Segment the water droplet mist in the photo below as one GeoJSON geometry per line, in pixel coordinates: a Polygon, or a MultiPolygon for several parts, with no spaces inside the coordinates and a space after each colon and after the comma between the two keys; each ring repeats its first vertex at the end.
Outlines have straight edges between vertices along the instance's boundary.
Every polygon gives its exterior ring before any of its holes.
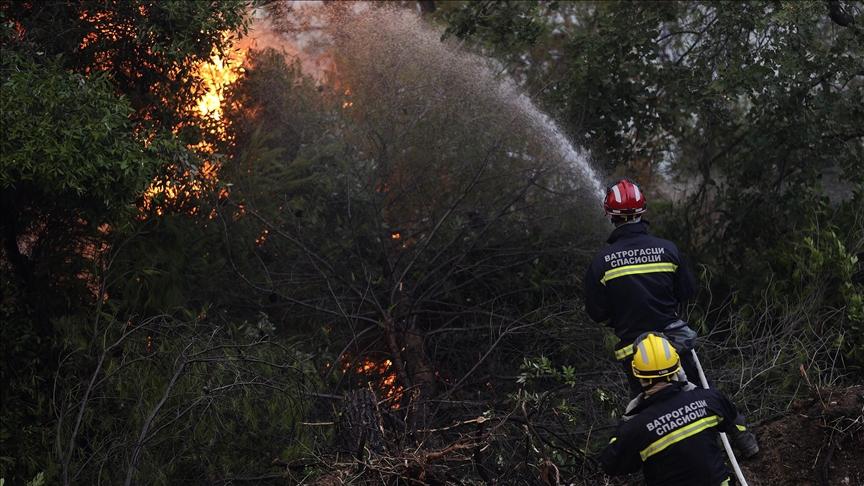
{"type": "Polygon", "coordinates": [[[304,72],[321,83],[345,95],[341,108],[358,112],[356,120],[364,133],[358,134],[386,153],[381,159],[424,158],[430,169],[445,173],[461,160],[494,158],[493,171],[516,165],[530,177],[543,173],[544,184],[551,190],[570,193],[600,214],[598,200],[603,194],[602,184],[586,153],[571,143],[557,124],[491,59],[469,52],[452,41],[442,41],[440,33],[414,11],[376,3],[315,3],[285,2],[266,17],[259,16],[250,35],[253,46],[274,48],[299,61],[304,72]]]}

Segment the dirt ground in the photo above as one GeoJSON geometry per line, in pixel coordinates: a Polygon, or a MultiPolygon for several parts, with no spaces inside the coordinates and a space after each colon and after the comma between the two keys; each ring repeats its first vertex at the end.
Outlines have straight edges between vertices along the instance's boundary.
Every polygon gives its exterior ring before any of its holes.
{"type": "Polygon", "coordinates": [[[864,385],[835,390],[823,390],[812,399],[799,401],[793,404],[788,414],[754,427],[761,449],[757,457],[741,464],[750,486],[769,485],[828,486],[864,486],[864,385]]]}

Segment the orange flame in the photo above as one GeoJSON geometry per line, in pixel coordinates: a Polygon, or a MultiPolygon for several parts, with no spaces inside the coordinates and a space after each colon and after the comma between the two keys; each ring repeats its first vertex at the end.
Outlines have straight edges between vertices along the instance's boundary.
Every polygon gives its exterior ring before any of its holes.
{"type": "Polygon", "coordinates": [[[260,247],[261,246],[265,243],[269,235],[269,231],[268,229],[264,229],[255,240],[255,245],[260,247]]]}
{"type": "MultiPolygon", "coordinates": [[[[232,46],[222,55],[214,49],[208,61],[200,62],[195,70],[202,83],[203,92],[188,110],[194,116],[213,122],[211,135],[224,142],[231,142],[224,117],[223,105],[227,88],[239,79],[245,71],[242,66],[245,61],[247,50],[232,46]]],[[[140,206],[143,219],[148,214],[164,215],[170,208],[178,208],[185,201],[194,201],[209,191],[215,190],[218,184],[221,164],[208,158],[194,175],[187,170],[177,174],[173,178],[158,178],[152,181],[150,185],[144,192],[140,206]]],[[[210,141],[203,140],[188,147],[206,157],[215,154],[216,148],[210,141]]],[[[228,188],[219,188],[219,199],[223,200],[229,196],[228,188]]],[[[188,214],[197,214],[200,210],[194,205],[184,210],[188,214]]],[[[223,37],[228,41],[232,33],[226,32],[223,37]]],[[[174,129],[176,134],[183,126],[179,126],[174,129]]]]}
{"type": "Polygon", "coordinates": [[[393,362],[389,359],[384,359],[380,361],[376,361],[367,357],[362,362],[358,363],[352,368],[352,362],[349,358],[343,361],[342,368],[343,372],[347,373],[352,371],[356,374],[366,376],[369,383],[376,387],[380,395],[385,401],[389,403],[390,408],[395,410],[400,408],[400,402],[404,392],[404,387],[398,384],[396,371],[393,368],[393,362]]]}

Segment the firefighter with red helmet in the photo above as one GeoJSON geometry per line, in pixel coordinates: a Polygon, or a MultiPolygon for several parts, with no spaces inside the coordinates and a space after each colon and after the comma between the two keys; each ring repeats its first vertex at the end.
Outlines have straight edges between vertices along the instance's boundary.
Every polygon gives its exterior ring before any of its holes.
{"type": "Polygon", "coordinates": [[[642,218],[647,209],[644,193],[631,180],[623,179],[608,187],[604,202],[604,208],[615,227],[607,241],[609,245],[598,253],[586,271],[584,282],[584,294],[586,310],[591,318],[598,322],[608,321],[620,341],[615,353],[627,375],[632,396],[638,395],[642,389],[638,381],[630,372],[634,339],[646,332],[664,332],[681,353],[684,372],[694,380],[697,375],[691,353],[685,352],[694,347],[695,334],[680,317],[681,306],[695,294],[695,280],[674,243],[649,234],[647,221],[642,218]]]}

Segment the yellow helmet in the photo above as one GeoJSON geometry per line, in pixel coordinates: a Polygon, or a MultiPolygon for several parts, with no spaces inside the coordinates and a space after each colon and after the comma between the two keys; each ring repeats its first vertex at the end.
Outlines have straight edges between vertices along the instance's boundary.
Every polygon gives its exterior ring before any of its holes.
{"type": "Polygon", "coordinates": [[[637,338],[634,343],[635,353],[632,360],[632,369],[635,377],[645,379],[653,379],[667,377],[673,375],[679,371],[681,367],[679,355],[667,339],[657,334],[647,333],[637,338]]]}

